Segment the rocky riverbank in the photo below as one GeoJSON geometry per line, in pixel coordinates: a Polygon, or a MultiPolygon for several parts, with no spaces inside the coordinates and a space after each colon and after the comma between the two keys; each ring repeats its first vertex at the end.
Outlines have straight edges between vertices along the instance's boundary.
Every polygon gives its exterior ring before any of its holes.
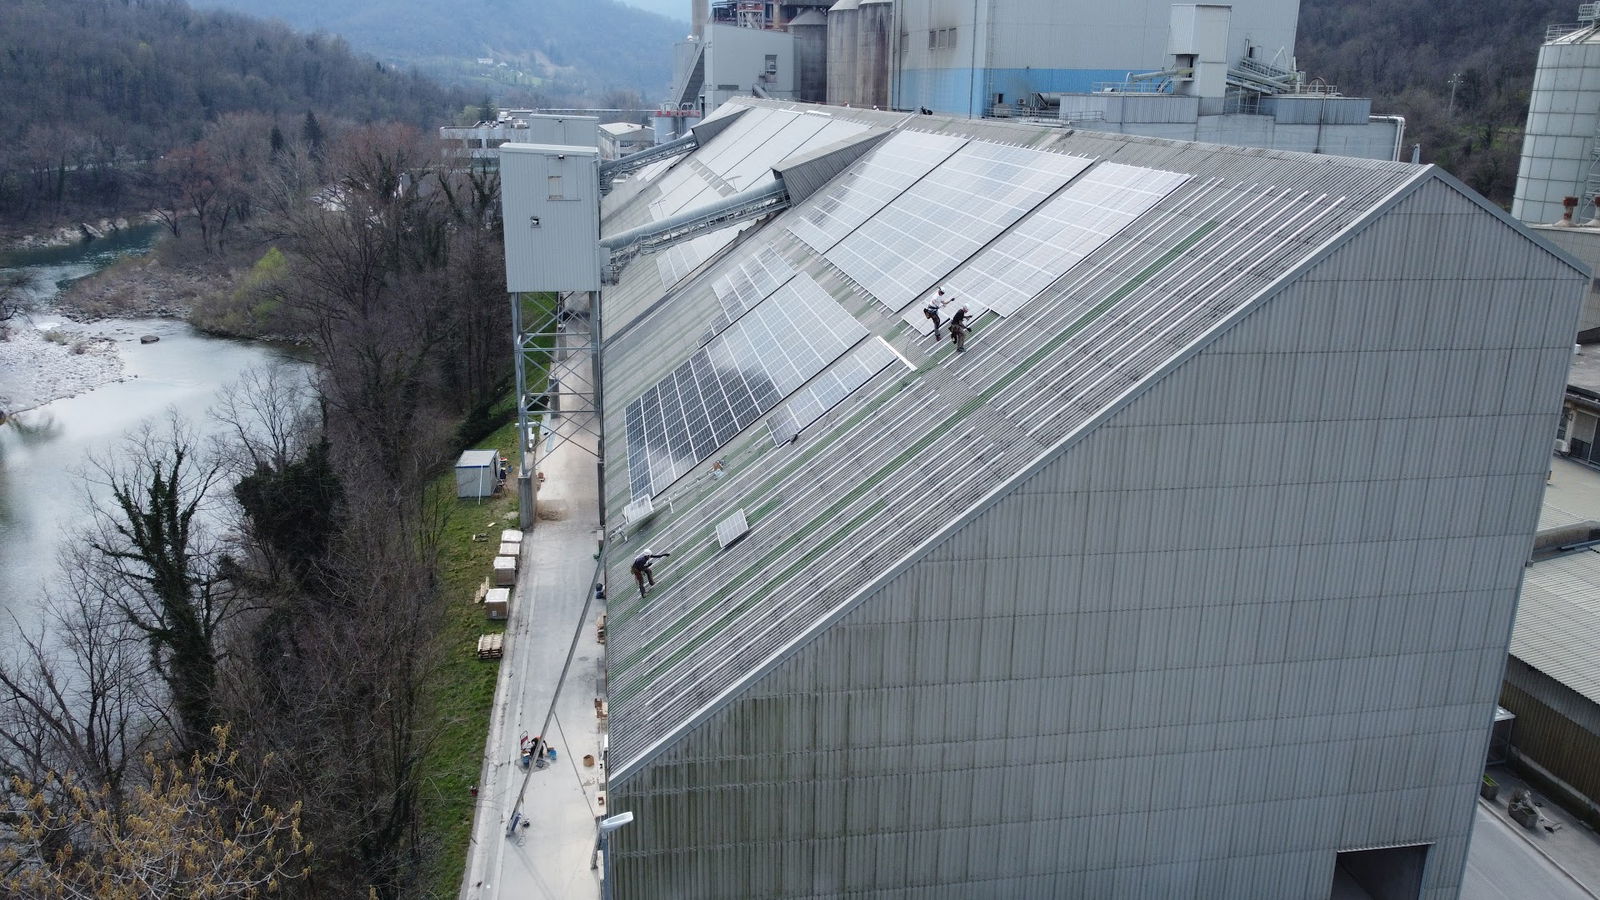
{"type": "Polygon", "coordinates": [[[123,363],[115,347],[115,339],[123,336],[108,328],[75,326],[69,323],[43,322],[47,327],[25,320],[11,323],[9,339],[0,342],[0,411],[9,414],[36,408],[54,400],[78,395],[101,385],[123,379],[123,363]]]}
{"type": "Polygon", "coordinates": [[[140,224],[147,224],[157,220],[153,212],[134,217],[105,217],[83,222],[61,225],[45,231],[16,231],[0,229],[0,249],[24,251],[76,245],[85,242],[114,236],[140,224]]]}
{"type": "Polygon", "coordinates": [[[189,319],[196,304],[206,297],[229,288],[230,277],[197,271],[175,269],[162,264],[155,253],[144,256],[126,259],[98,273],[71,283],[56,300],[56,308],[63,315],[79,322],[91,322],[109,318],[133,318],[152,317],[189,319]]]}

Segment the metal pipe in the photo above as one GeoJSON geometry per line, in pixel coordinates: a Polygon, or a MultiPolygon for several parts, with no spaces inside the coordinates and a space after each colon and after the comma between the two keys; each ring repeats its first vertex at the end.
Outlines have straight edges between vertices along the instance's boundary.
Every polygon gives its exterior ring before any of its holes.
{"type": "Polygon", "coordinates": [[[1405,134],[1406,121],[1403,116],[1393,115],[1369,116],[1369,121],[1390,121],[1395,123],[1396,130],[1392,157],[1392,161],[1401,161],[1401,156],[1405,134]]]}
{"type": "Polygon", "coordinates": [[[745,191],[697,208],[602,239],[600,245],[608,249],[617,250],[690,225],[702,220],[717,217],[737,210],[743,207],[770,203],[778,198],[787,196],[787,189],[780,180],[767,185],[745,191]]]}

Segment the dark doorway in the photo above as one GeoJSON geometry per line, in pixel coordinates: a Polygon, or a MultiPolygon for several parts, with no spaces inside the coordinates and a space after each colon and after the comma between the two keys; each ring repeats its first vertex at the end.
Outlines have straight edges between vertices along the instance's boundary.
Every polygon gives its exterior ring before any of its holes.
{"type": "Polygon", "coordinates": [[[1330,894],[1331,900],[1417,900],[1421,895],[1428,844],[1377,849],[1344,851],[1337,854],[1332,888],[1330,894]]]}

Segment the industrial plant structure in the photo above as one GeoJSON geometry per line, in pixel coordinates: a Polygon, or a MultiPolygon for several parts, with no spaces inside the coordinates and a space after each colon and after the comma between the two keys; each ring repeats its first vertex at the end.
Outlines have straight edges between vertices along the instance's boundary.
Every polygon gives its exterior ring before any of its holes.
{"type": "Polygon", "coordinates": [[[1580,7],[1579,24],[1550,26],[1537,60],[1512,208],[1512,215],[1527,223],[1552,224],[1566,219],[1570,225],[1574,209],[1580,223],[1594,217],[1593,198],[1600,194],[1600,5],[1588,2],[1580,7]],[[1574,198],[1574,206],[1562,206],[1565,198],[1574,198]]]}
{"type": "Polygon", "coordinates": [[[1132,5],[1087,2],[966,3],[953,0],[838,0],[834,3],[697,1],[693,9],[694,33],[678,47],[676,82],[658,123],[662,140],[681,135],[694,123],[678,121],[744,95],[870,108],[946,112],[975,117],[1022,117],[1095,130],[1394,160],[1402,153],[1404,121],[1394,116],[1372,116],[1370,99],[1341,96],[1335,88],[1296,70],[1293,53],[1297,0],[1247,0],[1230,4],[1199,4],[1152,0],[1132,5]]]}
{"type": "MultiPolygon", "coordinates": [[[[1383,897],[1456,897],[1523,565],[1530,545],[1585,275],[1516,222],[1434,167],[745,99],[720,107],[690,137],[614,183],[597,227],[611,254],[595,304],[603,363],[609,737],[606,810],[634,817],[608,835],[603,867],[612,897],[1312,897],[1358,887],[1383,897]],[[647,597],[634,587],[630,559],[665,552],[647,597]],[[946,329],[959,308],[967,334],[959,352],[946,329]],[[944,288],[937,324],[921,311],[944,288]]],[[[508,257],[538,253],[548,214],[522,206],[532,228],[507,213],[508,257]]],[[[544,202],[543,169],[505,189],[544,202]]],[[[554,165],[573,164],[558,148],[528,148],[554,165]]]]}

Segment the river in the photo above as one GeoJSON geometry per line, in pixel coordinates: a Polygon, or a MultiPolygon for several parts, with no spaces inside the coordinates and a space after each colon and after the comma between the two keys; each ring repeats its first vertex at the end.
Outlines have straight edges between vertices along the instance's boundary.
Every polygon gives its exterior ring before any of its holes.
{"type": "MultiPolygon", "coordinates": [[[[204,434],[212,426],[205,416],[219,389],[247,369],[285,356],[271,345],[207,337],[181,322],[166,320],[115,320],[104,324],[120,332],[117,343],[127,379],[17,415],[11,423],[0,427],[0,624],[13,615],[19,626],[32,632],[40,621],[40,600],[58,578],[57,553],[64,543],[82,535],[92,519],[89,504],[104,501],[103,493],[93,490],[83,476],[88,463],[116,450],[124,434],[143,423],[157,421],[174,409],[204,434]],[[158,343],[139,344],[138,335],[159,335],[158,343]]],[[[156,233],[150,229],[74,247],[0,254],[0,269],[22,269],[34,277],[35,320],[45,321],[62,285],[100,270],[122,256],[145,251],[156,233]]]]}

